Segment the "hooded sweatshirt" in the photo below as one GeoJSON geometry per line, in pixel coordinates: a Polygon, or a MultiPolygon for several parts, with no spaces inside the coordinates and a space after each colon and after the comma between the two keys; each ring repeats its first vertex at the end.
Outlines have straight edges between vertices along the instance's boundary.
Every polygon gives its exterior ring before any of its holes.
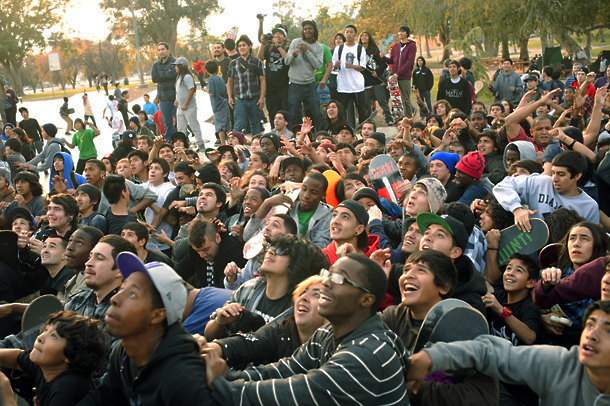
{"type": "Polygon", "coordinates": [[[63,139],[53,137],[45,143],[44,147],[41,153],[27,163],[33,165],[33,170],[39,172],[43,172],[48,169],[52,167],[53,158],[56,153],[61,151],[61,146],[66,144],[64,143],[67,142],[63,139]],[[42,161],[41,165],[37,165],[37,164],[42,161]]]}
{"type": "MultiPolygon", "coordinates": [[[[528,159],[530,160],[537,161],[536,150],[534,144],[530,142],[526,141],[515,141],[508,144],[509,145],[514,145],[518,148],[520,155],[520,160],[528,159]]],[[[504,148],[503,161],[504,167],[508,172],[508,166],[506,163],[506,156],[508,148],[504,148]]]]}
{"type": "Polygon", "coordinates": [[[572,405],[610,405],[610,395],[603,394],[593,385],[584,366],[579,361],[579,346],[574,346],[569,350],[562,347],[545,345],[527,346],[513,346],[511,342],[505,339],[484,334],[475,340],[451,343],[437,343],[425,349],[432,361],[431,371],[474,368],[479,372],[499,379],[510,384],[528,385],[539,397],[539,406],[572,405]]]}
{"type": "MultiPolygon", "coordinates": [[[[63,152],[58,152],[53,155],[52,163],[55,158],[55,156],[59,155],[63,156],[64,160],[64,165],[63,172],[60,176],[67,185],[69,189],[76,189],[79,185],[87,183],[85,178],[82,175],[74,173],[77,184],[75,186],[72,181],[72,177],[70,174],[73,170],[74,166],[72,157],[70,154],[63,152]]],[[[51,164],[51,170],[49,178],[49,190],[53,189],[53,185],[52,183],[57,173],[51,164]]]]}
{"type": "Polygon", "coordinates": [[[332,404],[397,405],[409,405],[403,373],[409,364],[407,352],[399,337],[384,324],[379,315],[375,314],[358,326],[355,330],[343,337],[336,339],[330,324],[324,326],[317,330],[309,340],[295,351],[293,355],[276,363],[249,369],[235,374],[239,380],[230,382],[221,375],[213,379],[214,390],[211,395],[223,404],[246,405],[265,405],[278,404],[278,398],[284,397],[286,404],[307,404],[328,405],[332,404]]]}
{"type": "Polygon", "coordinates": [[[416,68],[413,72],[412,78],[414,87],[422,92],[429,91],[433,88],[434,84],[434,77],[432,72],[426,65],[426,60],[422,57],[418,57],[415,63],[416,68]],[[420,69],[417,61],[420,59],[424,62],[420,69]]]}
{"type": "Polygon", "coordinates": [[[401,43],[400,41],[392,45],[390,55],[382,58],[383,61],[392,65],[391,73],[397,75],[398,80],[411,80],[414,62],[417,51],[417,45],[413,40],[408,39],[405,46],[401,48],[401,43]]]}
{"type": "MultiPolygon", "coordinates": [[[[379,242],[380,240],[378,235],[368,234],[368,246],[361,249],[367,257],[371,257],[372,253],[379,249],[379,242]]],[[[327,247],[321,250],[327,255],[330,265],[332,265],[339,259],[337,256],[335,241],[331,241],[327,247]]]]}
{"type": "Polygon", "coordinates": [[[121,344],[116,345],[111,354],[106,376],[99,387],[94,391],[90,392],[78,405],[97,405],[101,406],[112,405],[129,405],[135,397],[140,401],[136,404],[149,405],[218,405],[210,396],[210,393],[205,384],[206,380],[206,367],[205,362],[199,354],[199,347],[196,341],[184,329],[181,322],[176,322],[169,326],[163,339],[148,362],[139,371],[133,371],[134,367],[121,344]]]}

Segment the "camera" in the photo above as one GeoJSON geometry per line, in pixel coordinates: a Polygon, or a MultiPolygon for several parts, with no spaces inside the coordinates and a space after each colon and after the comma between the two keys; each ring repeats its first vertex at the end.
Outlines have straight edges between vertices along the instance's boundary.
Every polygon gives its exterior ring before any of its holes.
{"type": "Polygon", "coordinates": [[[267,33],[263,35],[264,39],[266,42],[270,42],[272,41],[274,36],[273,35],[272,33],[267,33]]]}
{"type": "Polygon", "coordinates": [[[256,18],[260,20],[260,19],[264,19],[265,16],[266,18],[266,14],[265,14],[260,13],[256,15],[256,18]]]}

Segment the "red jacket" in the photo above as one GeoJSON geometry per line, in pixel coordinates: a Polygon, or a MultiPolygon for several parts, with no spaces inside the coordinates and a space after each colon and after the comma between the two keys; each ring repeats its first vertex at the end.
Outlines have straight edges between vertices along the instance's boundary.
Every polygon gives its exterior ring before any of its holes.
{"type": "Polygon", "coordinates": [[[204,64],[205,66],[204,62],[200,61],[193,63],[193,68],[198,74],[203,73],[205,73],[204,64]]]}
{"type": "Polygon", "coordinates": [[[411,39],[407,40],[407,44],[401,52],[401,43],[400,41],[392,45],[391,50],[391,55],[382,58],[385,62],[392,65],[392,74],[396,74],[399,80],[411,80],[415,58],[417,53],[417,44],[411,39]]]}
{"type": "MultiPolygon", "coordinates": [[[[363,250],[366,256],[369,257],[374,252],[379,249],[379,236],[370,234],[368,236],[368,241],[369,245],[365,248],[363,250]]],[[[332,242],[325,248],[321,250],[326,253],[329,261],[330,265],[333,265],[338,259],[336,252],[336,246],[334,241],[330,241],[332,242]]]]}

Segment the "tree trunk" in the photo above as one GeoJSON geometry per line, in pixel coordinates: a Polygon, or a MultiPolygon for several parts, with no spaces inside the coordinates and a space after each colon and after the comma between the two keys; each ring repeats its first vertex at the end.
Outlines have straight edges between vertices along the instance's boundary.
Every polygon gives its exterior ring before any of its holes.
{"type": "Polygon", "coordinates": [[[23,86],[21,78],[21,71],[23,64],[23,60],[11,61],[9,67],[9,71],[13,78],[11,85],[13,89],[18,97],[23,97],[24,93],[23,86]]]}
{"type": "Polygon", "coordinates": [[[506,40],[502,40],[502,59],[510,59],[510,52],[509,43],[508,39],[504,39],[506,40]]]}
{"type": "Polygon", "coordinates": [[[542,50],[541,54],[544,55],[545,49],[549,47],[548,42],[548,37],[547,30],[545,29],[541,29],[540,32],[541,50],[542,50]]]}
{"type": "Polygon", "coordinates": [[[599,38],[600,42],[605,43],[604,31],[603,27],[601,28],[599,28],[599,38]]]}
{"type": "Polygon", "coordinates": [[[440,30],[439,36],[439,40],[443,46],[443,52],[442,61],[446,61],[445,60],[450,58],[451,54],[450,35],[449,27],[445,25],[441,25],[440,30]]]}
{"type": "Polygon", "coordinates": [[[584,63],[588,62],[585,53],[580,45],[558,24],[551,24],[550,21],[544,21],[540,21],[548,26],[550,29],[555,39],[575,62],[584,63]]]}
{"type": "Polygon", "coordinates": [[[529,56],[529,52],[528,47],[529,37],[525,36],[519,39],[520,55],[519,57],[521,61],[526,61],[530,59],[529,56]]]}
{"type": "Polygon", "coordinates": [[[484,48],[485,52],[495,58],[498,54],[498,43],[492,39],[493,38],[489,35],[484,35],[483,42],[484,40],[484,48]]]}
{"type": "Polygon", "coordinates": [[[426,54],[426,57],[430,59],[432,58],[432,56],[429,45],[429,36],[427,35],[425,35],[426,54]]]}
{"type": "Polygon", "coordinates": [[[548,33],[548,43],[550,47],[554,47],[555,46],[554,41],[554,39],[551,33],[548,33]]]}
{"type": "Polygon", "coordinates": [[[41,92],[42,92],[46,91],[44,89],[44,85],[42,80],[40,80],[40,84],[41,92]]]}
{"type": "Polygon", "coordinates": [[[584,49],[586,56],[588,60],[591,60],[591,51],[592,47],[591,46],[592,40],[592,36],[591,31],[588,31],[586,34],[586,45],[584,49]]]}

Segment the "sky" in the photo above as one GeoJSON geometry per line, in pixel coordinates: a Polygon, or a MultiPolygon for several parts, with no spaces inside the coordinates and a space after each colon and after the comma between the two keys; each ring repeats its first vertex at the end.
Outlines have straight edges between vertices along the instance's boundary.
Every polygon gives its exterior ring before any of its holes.
{"type": "MultiPolygon", "coordinates": [[[[280,20],[273,16],[273,4],[278,0],[257,0],[253,1],[247,0],[218,0],[220,6],[224,8],[224,13],[210,16],[207,20],[208,31],[214,35],[221,35],[236,25],[239,29],[239,34],[245,34],[253,38],[257,38],[258,24],[256,14],[260,13],[267,14],[264,24],[265,33],[269,30],[280,20]]],[[[107,37],[111,24],[106,21],[106,17],[94,0],[72,0],[72,4],[67,8],[66,15],[61,26],[55,27],[51,31],[61,30],[68,31],[70,35],[93,40],[102,40],[107,37]],[[88,22],[83,25],[83,21],[88,22]]],[[[345,5],[352,4],[352,0],[316,0],[307,2],[309,8],[300,10],[295,14],[313,18],[321,4],[331,5],[331,13],[342,9],[345,5]]],[[[179,36],[188,32],[188,25],[183,20],[179,25],[179,36]]],[[[295,0],[296,5],[300,4],[299,0],[295,0]]]]}

